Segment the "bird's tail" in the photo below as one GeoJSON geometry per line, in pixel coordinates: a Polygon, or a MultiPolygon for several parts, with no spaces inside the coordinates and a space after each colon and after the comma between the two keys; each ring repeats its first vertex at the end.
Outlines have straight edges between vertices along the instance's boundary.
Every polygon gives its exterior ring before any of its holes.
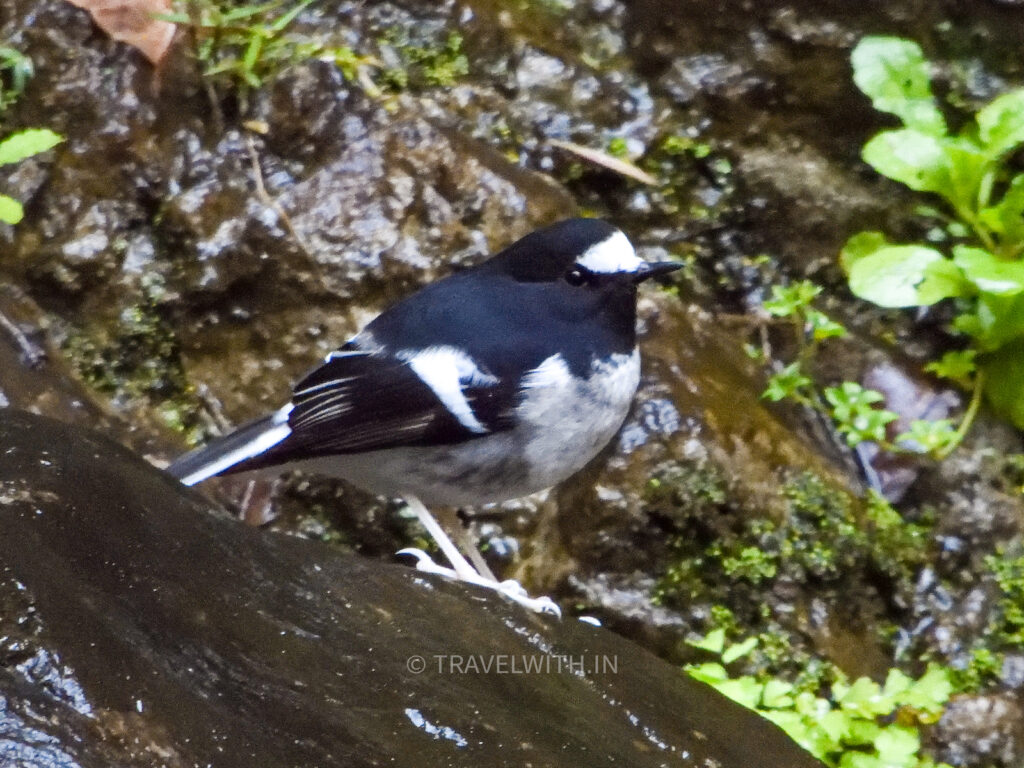
{"type": "Polygon", "coordinates": [[[244,425],[236,430],[182,456],[167,467],[167,471],[186,485],[191,486],[216,475],[245,470],[247,463],[286,438],[292,432],[287,422],[288,410],[282,410],[244,425]]]}

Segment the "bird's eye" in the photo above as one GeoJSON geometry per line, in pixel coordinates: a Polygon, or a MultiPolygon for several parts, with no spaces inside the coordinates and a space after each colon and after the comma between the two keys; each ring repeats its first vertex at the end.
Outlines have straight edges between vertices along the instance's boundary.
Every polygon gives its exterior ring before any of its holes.
{"type": "Polygon", "coordinates": [[[586,280],[586,276],[583,270],[577,267],[575,267],[566,273],[565,278],[568,283],[573,286],[578,286],[583,284],[586,280]]]}

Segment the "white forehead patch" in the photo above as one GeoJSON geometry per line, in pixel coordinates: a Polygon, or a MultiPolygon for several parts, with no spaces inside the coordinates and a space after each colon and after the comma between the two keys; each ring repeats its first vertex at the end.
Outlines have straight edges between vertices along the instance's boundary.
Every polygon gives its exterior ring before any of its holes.
{"type": "Polygon", "coordinates": [[[613,273],[617,272],[630,273],[636,272],[644,262],[637,256],[633,247],[622,231],[617,231],[608,238],[592,246],[577,258],[576,263],[588,271],[595,273],[613,273]]]}

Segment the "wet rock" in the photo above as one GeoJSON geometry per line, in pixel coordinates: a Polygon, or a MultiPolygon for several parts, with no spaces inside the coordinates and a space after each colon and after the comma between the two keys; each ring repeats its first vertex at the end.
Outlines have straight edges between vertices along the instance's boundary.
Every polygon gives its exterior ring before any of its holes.
{"type": "Polygon", "coordinates": [[[1009,696],[995,694],[987,696],[968,696],[957,698],[948,705],[933,734],[934,741],[938,744],[937,758],[955,766],[966,765],[991,765],[1010,766],[1019,765],[1024,755],[1024,713],[1018,700],[1009,696]]]}
{"type": "Polygon", "coordinates": [[[0,412],[0,637],[3,754],[33,765],[380,765],[381,761],[422,765],[665,765],[665,761],[694,766],[813,766],[818,764],[768,723],[626,641],[585,623],[545,621],[479,591],[425,577],[405,568],[344,556],[319,544],[248,528],[209,511],[203,499],[99,435],[6,408],[0,412]],[[527,657],[550,667],[543,673],[512,672],[527,657]],[[502,667],[481,671],[488,659],[502,667]]]}
{"type": "MultiPolygon", "coordinates": [[[[962,404],[959,397],[951,390],[942,391],[919,376],[915,378],[905,370],[885,360],[867,371],[863,377],[863,386],[880,392],[885,398],[886,408],[900,417],[887,427],[887,433],[890,440],[907,431],[914,420],[936,420],[948,418],[953,409],[962,404]]],[[[858,455],[869,473],[871,485],[893,503],[899,502],[917,479],[919,461],[913,454],[902,455],[881,451],[875,443],[863,443],[857,447],[858,455]]],[[[920,446],[912,444],[905,446],[912,451],[921,451],[920,446]]]]}
{"type": "Polygon", "coordinates": [[[304,160],[334,156],[342,145],[350,143],[366,130],[361,120],[351,115],[355,101],[359,98],[359,92],[350,88],[337,68],[325,62],[312,61],[303,63],[284,72],[274,80],[269,89],[259,91],[256,95],[257,102],[252,111],[252,118],[265,120],[267,124],[266,141],[271,151],[279,157],[304,160]]]}

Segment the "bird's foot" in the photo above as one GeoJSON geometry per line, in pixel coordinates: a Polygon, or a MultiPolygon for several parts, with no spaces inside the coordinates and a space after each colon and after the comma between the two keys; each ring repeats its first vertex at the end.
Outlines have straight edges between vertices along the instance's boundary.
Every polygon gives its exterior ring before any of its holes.
{"type": "Polygon", "coordinates": [[[470,583],[495,591],[522,606],[537,613],[551,615],[561,618],[561,609],[549,596],[531,597],[519,582],[513,580],[497,581],[486,578],[475,572],[458,572],[454,569],[438,564],[423,550],[415,548],[406,548],[397,552],[398,555],[409,555],[416,559],[416,569],[428,573],[438,574],[454,580],[470,583]]]}

